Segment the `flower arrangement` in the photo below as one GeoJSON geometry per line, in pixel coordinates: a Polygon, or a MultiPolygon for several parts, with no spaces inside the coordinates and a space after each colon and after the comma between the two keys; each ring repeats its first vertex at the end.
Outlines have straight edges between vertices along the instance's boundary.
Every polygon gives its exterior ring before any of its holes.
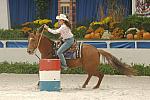
{"type": "Polygon", "coordinates": [[[40,25],[52,23],[52,20],[46,19],[41,19],[33,21],[34,24],[39,24],[40,25]]]}
{"type": "Polygon", "coordinates": [[[124,30],[117,27],[116,27],[111,34],[111,37],[109,38],[114,39],[120,39],[124,37],[124,30]]]}
{"type": "Polygon", "coordinates": [[[28,33],[30,31],[36,30],[37,28],[44,24],[46,24],[50,26],[51,28],[52,26],[52,20],[46,19],[40,19],[30,22],[26,22],[21,25],[22,27],[21,31],[25,33],[28,33]]]}
{"type": "Polygon", "coordinates": [[[94,30],[95,30],[101,26],[104,26],[108,24],[112,19],[112,17],[107,17],[103,19],[102,20],[97,22],[97,21],[91,23],[89,27],[90,27],[94,30]]]}
{"type": "MultiPolygon", "coordinates": [[[[104,28],[100,27],[98,28],[94,31],[92,31],[84,36],[85,39],[100,39],[102,36],[104,32],[104,28]]],[[[89,32],[88,30],[87,32],[89,32]]]]}
{"type": "Polygon", "coordinates": [[[77,28],[77,31],[83,30],[87,30],[88,29],[84,26],[81,26],[77,28]]]}
{"type": "Polygon", "coordinates": [[[83,38],[86,33],[87,29],[86,26],[80,26],[76,28],[73,30],[74,37],[75,36],[77,38],[83,38]]]}
{"type": "Polygon", "coordinates": [[[89,26],[88,30],[86,32],[87,34],[83,37],[86,39],[100,39],[102,36],[105,30],[106,26],[109,27],[108,23],[112,21],[112,17],[107,17],[105,18],[100,21],[96,21],[91,23],[89,26]]]}

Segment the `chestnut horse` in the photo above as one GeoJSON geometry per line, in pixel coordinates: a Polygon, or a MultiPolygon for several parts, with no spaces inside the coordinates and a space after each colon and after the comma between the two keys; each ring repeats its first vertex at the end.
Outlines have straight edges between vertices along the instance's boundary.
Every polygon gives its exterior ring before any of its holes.
{"type": "MultiPolygon", "coordinates": [[[[100,63],[100,57],[101,55],[105,57],[108,62],[112,67],[117,69],[122,73],[128,76],[130,75],[134,75],[134,72],[129,65],[122,63],[115,57],[109,53],[103,50],[99,50],[93,46],[88,44],[83,44],[81,52],[81,57],[82,58],[72,59],[67,60],[67,65],[70,67],[68,68],[81,67],[87,72],[88,76],[85,82],[82,87],[82,88],[86,88],[86,84],[87,85],[89,81],[92,76],[97,76],[99,78],[98,82],[94,88],[94,89],[99,88],[99,87],[104,76],[104,74],[99,71],[98,70],[98,66],[100,63]]],[[[30,33],[28,39],[28,45],[27,52],[30,54],[34,54],[36,50],[36,49],[40,49],[39,50],[41,54],[41,59],[53,59],[53,54],[54,52],[53,47],[54,41],[51,40],[44,35],[39,32],[33,32],[35,33],[30,33]]]]}

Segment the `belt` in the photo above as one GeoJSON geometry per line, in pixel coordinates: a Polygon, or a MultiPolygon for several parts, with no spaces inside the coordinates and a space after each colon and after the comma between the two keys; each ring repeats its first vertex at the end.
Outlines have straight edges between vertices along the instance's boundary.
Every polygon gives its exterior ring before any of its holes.
{"type": "Polygon", "coordinates": [[[70,38],[64,39],[64,41],[74,38],[72,37],[70,38]]]}

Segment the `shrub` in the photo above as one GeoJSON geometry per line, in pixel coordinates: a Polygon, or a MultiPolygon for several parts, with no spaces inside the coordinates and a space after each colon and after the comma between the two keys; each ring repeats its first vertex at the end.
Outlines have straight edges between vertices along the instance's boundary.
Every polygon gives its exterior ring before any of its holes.
{"type": "Polygon", "coordinates": [[[75,37],[75,38],[82,39],[83,39],[85,34],[86,34],[87,28],[84,26],[79,26],[81,27],[74,28],[73,31],[72,31],[75,37]]]}
{"type": "Polygon", "coordinates": [[[145,66],[144,64],[142,65],[134,65],[133,68],[137,70],[139,76],[143,75],[144,76],[150,76],[150,64],[149,66],[145,66]]]}
{"type": "Polygon", "coordinates": [[[149,29],[150,23],[150,18],[148,17],[140,17],[136,15],[132,15],[126,18],[122,21],[120,23],[119,22],[117,26],[121,28],[126,31],[128,29],[132,27],[139,28],[144,28],[144,30],[150,32],[150,27],[149,29]]]}
{"type": "Polygon", "coordinates": [[[12,30],[6,30],[0,29],[0,39],[3,40],[16,40],[14,39],[19,40],[26,39],[25,34],[19,30],[15,30],[11,29],[12,30]]]}
{"type": "Polygon", "coordinates": [[[9,73],[24,74],[33,74],[38,73],[38,68],[37,64],[22,63],[13,63],[3,62],[1,63],[0,64],[0,73],[9,73]]]}
{"type": "MultiPolygon", "coordinates": [[[[39,68],[38,64],[34,63],[35,64],[30,64],[25,62],[23,63],[16,63],[18,62],[14,63],[2,62],[0,64],[0,73],[9,73],[24,74],[37,74],[39,71],[38,66],[39,68]]],[[[149,66],[145,66],[144,64],[142,65],[133,65],[132,67],[137,70],[138,73],[136,73],[140,76],[150,76],[150,64],[149,66]]],[[[99,65],[98,70],[99,70],[103,73],[106,74],[115,75],[119,75],[121,74],[118,70],[114,69],[108,65],[106,64],[102,64],[104,65],[99,65]]],[[[80,67],[78,68],[72,68],[71,70],[71,68],[66,71],[62,70],[61,73],[64,74],[85,74],[86,72],[80,67]]]]}

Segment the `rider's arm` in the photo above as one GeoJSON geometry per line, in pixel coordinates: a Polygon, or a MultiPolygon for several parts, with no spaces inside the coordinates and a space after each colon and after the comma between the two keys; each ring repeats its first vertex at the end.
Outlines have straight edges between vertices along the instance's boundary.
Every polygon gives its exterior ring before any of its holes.
{"type": "Polygon", "coordinates": [[[48,31],[51,33],[56,34],[60,33],[63,28],[62,25],[61,27],[55,30],[54,30],[50,28],[48,28],[48,31]]]}

